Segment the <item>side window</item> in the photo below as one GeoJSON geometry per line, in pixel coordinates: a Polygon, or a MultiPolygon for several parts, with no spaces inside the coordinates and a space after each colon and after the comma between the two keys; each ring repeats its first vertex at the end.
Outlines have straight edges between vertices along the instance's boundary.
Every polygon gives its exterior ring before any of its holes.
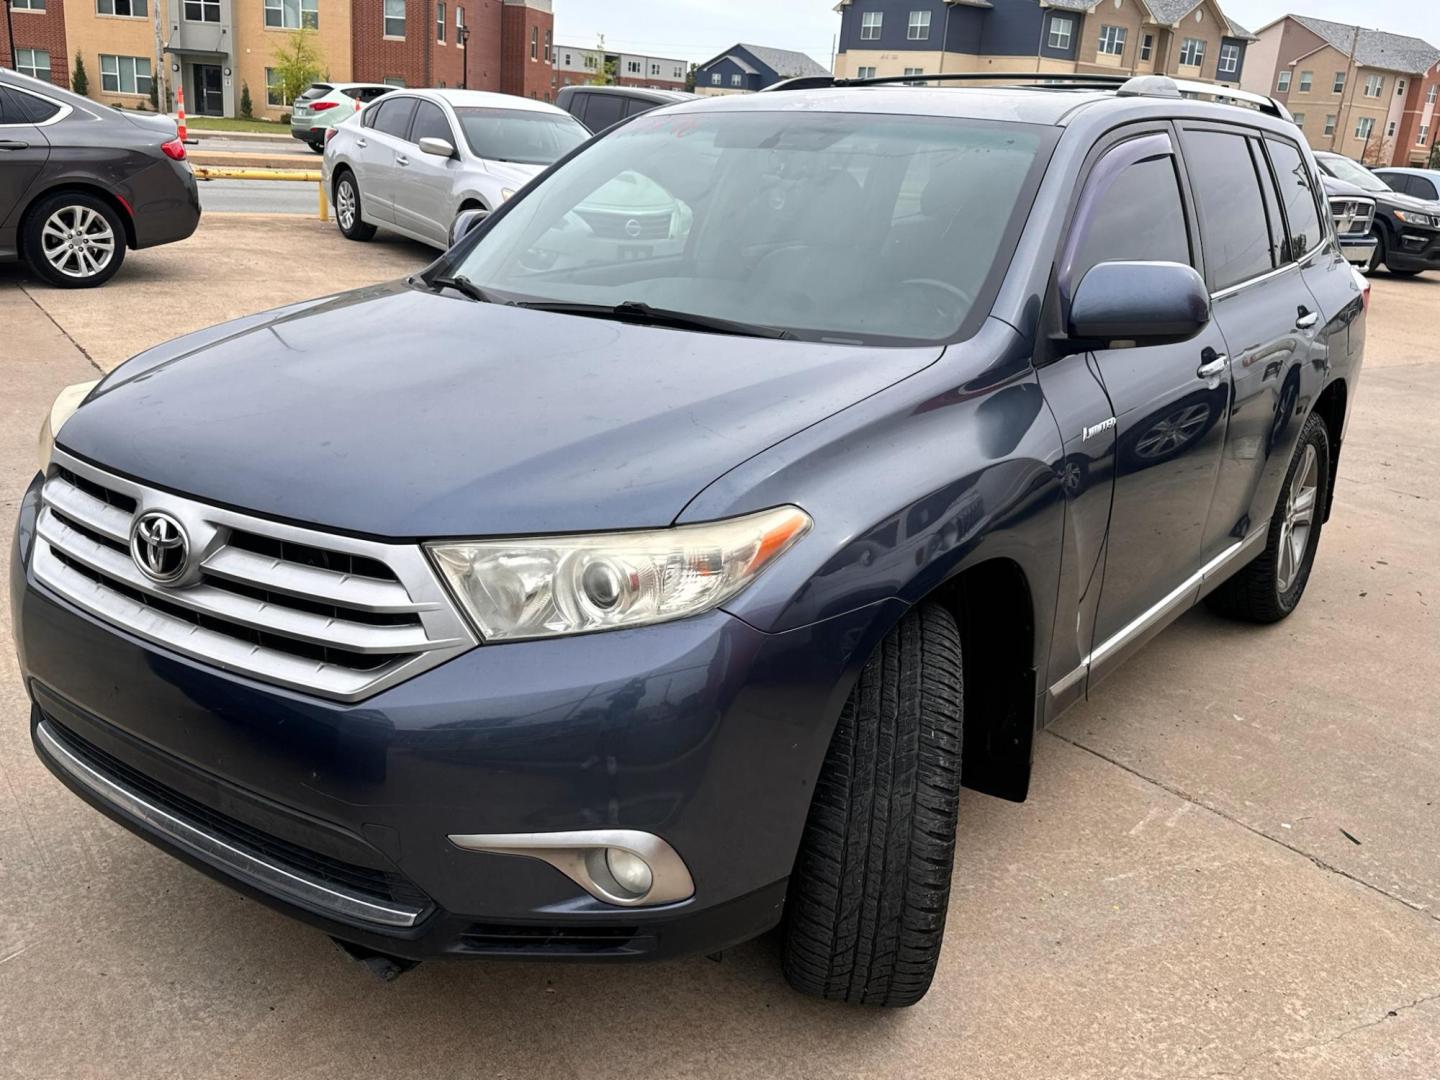
{"type": "Polygon", "coordinates": [[[429,137],[441,139],[455,146],[455,139],[452,129],[441,108],[433,102],[421,101],[417,108],[411,129],[410,141],[418,144],[421,138],[429,137]]]}
{"type": "Polygon", "coordinates": [[[1288,242],[1285,230],[1285,222],[1280,206],[1280,196],[1265,164],[1265,157],[1256,139],[1250,137],[1247,141],[1259,178],[1265,213],[1269,223],[1271,266],[1279,266],[1287,261],[1288,242]]]}
{"type": "Polygon", "coordinates": [[[592,99],[593,95],[581,92],[573,95],[570,99],[568,109],[580,122],[589,126],[587,120],[588,103],[592,99]]]}
{"type": "Polygon", "coordinates": [[[1411,176],[1410,193],[1427,200],[1434,200],[1438,198],[1436,184],[1428,178],[1411,176]]]}
{"type": "Polygon", "coordinates": [[[1301,259],[1320,244],[1324,234],[1317,206],[1313,179],[1298,148],[1288,142],[1267,138],[1267,143],[1288,225],[1290,242],[1287,254],[1291,260],[1301,259]]]}
{"type": "Polygon", "coordinates": [[[8,91],[0,91],[0,98],[8,98],[8,102],[0,105],[0,113],[4,118],[1,122],[11,124],[38,124],[47,121],[60,111],[60,107],[52,102],[29,94],[8,91]]]}
{"type": "Polygon", "coordinates": [[[402,139],[406,138],[412,116],[418,99],[406,97],[387,100],[379,107],[381,111],[373,125],[377,131],[402,139]]]}
{"type": "Polygon", "coordinates": [[[366,128],[374,128],[383,112],[387,107],[389,103],[382,103],[366,110],[362,116],[361,125],[366,128]]]}
{"type": "Polygon", "coordinates": [[[1188,131],[1185,136],[1185,157],[1200,211],[1204,254],[1214,290],[1225,289],[1273,269],[1269,227],[1254,162],[1245,136],[1212,131],[1188,131]]]}
{"type": "Polygon", "coordinates": [[[1193,265],[1187,222],[1173,157],[1167,155],[1145,159],[1127,167],[1111,184],[1092,209],[1088,221],[1078,223],[1085,231],[1076,251],[1072,280],[1077,285],[1089,269],[1100,263],[1122,261],[1162,261],[1193,265]]]}
{"type": "Polygon", "coordinates": [[[658,107],[657,103],[636,97],[628,102],[624,114],[626,118],[632,117],[638,115],[648,112],[658,107]]]}
{"type": "Polygon", "coordinates": [[[624,103],[624,99],[617,95],[607,94],[594,94],[591,98],[585,121],[588,127],[594,132],[599,133],[619,122],[622,118],[624,103]]]}

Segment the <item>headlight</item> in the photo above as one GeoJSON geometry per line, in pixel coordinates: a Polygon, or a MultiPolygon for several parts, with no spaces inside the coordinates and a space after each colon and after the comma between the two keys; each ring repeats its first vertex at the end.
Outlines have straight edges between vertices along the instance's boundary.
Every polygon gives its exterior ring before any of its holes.
{"type": "Polygon", "coordinates": [[[444,578],[485,639],[495,641],[552,637],[669,621],[709,611],[739,593],[811,528],[811,518],[797,507],[786,506],[724,521],[650,531],[582,536],[433,544],[428,547],[444,578]]]}
{"type": "Polygon", "coordinates": [[[64,424],[75,412],[88,395],[98,384],[98,380],[69,386],[60,392],[46,416],[39,434],[38,445],[39,468],[41,472],[47,471],[50,463],[56,435],[64,424]]]}
{"type": "Polygon", "coordinates": [[[1440,226],[1440,221],[1434,216],[1416,212],[1395,210],[1394,214],[1396,218],[1407,224],[1428,227],[1435,227],[1440,226]]]}

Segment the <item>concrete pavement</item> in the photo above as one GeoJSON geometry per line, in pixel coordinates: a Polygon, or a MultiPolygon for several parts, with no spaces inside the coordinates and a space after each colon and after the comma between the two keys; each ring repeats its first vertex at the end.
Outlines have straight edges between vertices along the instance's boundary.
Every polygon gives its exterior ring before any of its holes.
{"type": "MultiPolygon", "coordinates": [[[[1368,359],[1319,561],[1300,612],[1274,629],[1239,628],[1198,611],[1186,616],[1039,741],[1031,800],[1020,807],[966,793],[945,956],[933,992],[918,1008],[889,1014],[826,1005],[792,995],[779,976],[773,938],[709,959],[631,968],[433,962],[385,986],[339,957],[323,936],[243,899],[140,842],[75,800],[32,756],[5,611],[0,610],[0,1077],[463,1077],[1059,1077],[1417,1078],[1440,1077],[1440,719],[1432,682],[1440,660],[1440,510],[1431,476],[1440,454],[1440,361],[1433,353],[1440,275],[1406,281],[1381,274],[1375,281],[1368,359]]],[[[187,244],[138,254],[109,288],[84,294],[43,289],[12,268],[0,268],[0,418],[0,504],[8,521],[34,466],[34,431],[53,393],[167,336],[244,312],[412,271],[432,253],[404,242],[351,245],[317,222],[212,217],[187,244]]]]}

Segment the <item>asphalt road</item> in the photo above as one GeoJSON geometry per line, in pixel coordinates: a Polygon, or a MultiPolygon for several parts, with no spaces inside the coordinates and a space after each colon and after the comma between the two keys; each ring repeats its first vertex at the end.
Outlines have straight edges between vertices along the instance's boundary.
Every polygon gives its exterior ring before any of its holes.
{"type": "MultiPolygon", "coordinates": [[[[1405,280],[1379,275],[1370,317],[1368,354],[1321,553],[1302,609],[1275,628],[1240,627],[1198,610],[1180,620],[1038,741],[1030,801],[1019,806],[965,793],[945,954],[931,995],[898,1014],[838,1007],[794,996],[779,977],[773,937],[709,958],[638,967],[432,962],[386,986],[340,957],[323,936],[219,886],[120,829],[73,797],[35,760],[0,588],[0,1077],[357,1077],[733,1078],[872,1077],[1058,1080],[1231,1076],[1265,1080],[1436,1080],[1440,1059],[1440,713],[1433,682],[1440,665],[1440,503],[1435,494],[1440,409],[1440,274],[1405,280]]],[[[213,217],[190,242],[137,254],[110,287],[78,294],[44,289],[13,267],[0,267],[0,516],[9,519],[34,469],[34,429],[55,393],[172,334],[302,297],[396,277],[429,261],[426,249],[393,240],[351,245],[318,221],[213,217]]]]}
{"type": "MultiPolygon", "coordinates": [[[[318,184],[305,182],[210,180],[200,182],[199,187],[202,209],[206,212],[228,212],[307,215],[318,216],[318,184]]],[[[320,160],[316,157],[314,167],[318,169],[320,160]]]]}

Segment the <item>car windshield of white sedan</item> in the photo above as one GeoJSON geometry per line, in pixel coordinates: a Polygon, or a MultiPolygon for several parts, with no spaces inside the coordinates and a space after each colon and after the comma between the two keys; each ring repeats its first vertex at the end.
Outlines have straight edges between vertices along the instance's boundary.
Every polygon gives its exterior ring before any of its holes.
{"type": "Polygon", "coordinates": [[[467,142],[475,155],[486,160],[533,165],[549,165],[574,149],[590,137],[590,133],[572,117],[534,110],[465,108],[456,109],[467,142]]]}
{"type": "Polygon", "coordinates": [[[985,121],[913,116],[743,111],[643,115],[589,148],[520,198],[451,271],[502,302],[598,305],[603,308],[635,305],[772,329],[807,339],[900,342],[953,340],[981,296],[1008,263],[1006,239],[1027,211],[1054,136],[1049,128],[985,121]]]}

